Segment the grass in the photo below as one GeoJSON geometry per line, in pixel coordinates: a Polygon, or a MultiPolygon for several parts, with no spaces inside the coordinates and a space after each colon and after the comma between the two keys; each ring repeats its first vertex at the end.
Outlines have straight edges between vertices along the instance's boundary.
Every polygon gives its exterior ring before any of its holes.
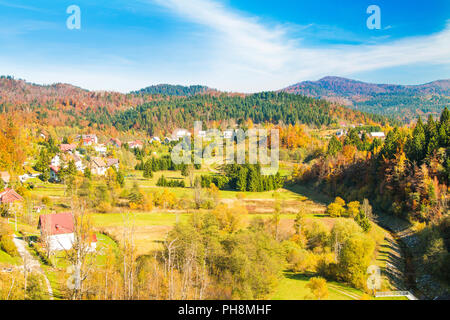
{"type": "MultiPolygon", "coordinates": [[[[154,250],[161,249],[165,236],[172,228],[176,224],[177,220],[181,222],[187,221],[190,214],[160,213],[145,212],[135,213],[132,225],[134,229],[133,237],[137,250],[137,254],[146,254],[154,250]]],[[[95,227],[106,231],[122,242],[123,235],[124,223],[122,214],[93,214],[93,223],[95,227]]]]}
{"type": "Polygon", "coordinates": [[[11,256],[7,253],[2,250],[0,250],[0,264],[15,265],[20,265],[21,263],[21,258],[19,257],[13,257],[11,256]]]}
{"type": "MultiPolygon", "coordinates": [[[[298,274],[291,272],[285,272],[284,277],[280,282],[275,292],[271,298],[273,300],[305,300],[311,293],[309,289],[306,286],[309,280],[313,276],[302,274],[298,274]]],[[[330,300],[357,300],[363,293],[359,290],[334,282],[328,282],[329,295],[327,299],[330,300]]]]}
{"type": "MultiPolygon", "coordinates": [[[[135,226],[170,226],[174,225],[177,221],[177,215],[180,222],[185,221],[190,214],[161,213],[145,212],[137,212],[139,213],[134,213],[134,217],[133,221],[135,226]]],[[[124,219],[122,214],[94,214],[92,215],[94,226],[99,227],[116,227],[124,225],[124,219]]]]}

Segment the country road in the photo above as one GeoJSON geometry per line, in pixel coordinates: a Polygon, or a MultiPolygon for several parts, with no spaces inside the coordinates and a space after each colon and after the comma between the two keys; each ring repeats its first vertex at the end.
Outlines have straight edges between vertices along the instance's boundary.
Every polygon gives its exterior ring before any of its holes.
{"type": "Polygon", "coordinates": [[[13,241],[16,246],[19,253],[22,259],[24,264],[23,266],[26,271],[32,273],[37,273],[43,276],[46,283],[48,294],[50,299],[53,300],[53,291],[51,287],[50,283],[46,275],[42,269],[39,261],[33,256],[30,253],[27,249],[27,243],[22,239],[18,237],[14,236],[13,241]]]}

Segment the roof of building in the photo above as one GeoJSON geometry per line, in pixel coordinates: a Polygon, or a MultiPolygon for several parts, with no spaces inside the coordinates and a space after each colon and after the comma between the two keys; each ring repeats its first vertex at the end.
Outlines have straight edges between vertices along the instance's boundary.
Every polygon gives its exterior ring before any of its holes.
{"type": "Polygon", "coordinates": [[[8,188],[1,192],[0,193],[0,203],[12,203],[18,201],[23,201],[24,199],[16,192],[12,189],[8,188]]]}
{"type": "Polygon", "coordinates": [[[119,160],[117,159],[112,158],[108,158],[106,161],[106,166],[109,167],[113,166],[114,165],[119,164],[119,160]]]}
{"type": "Polygon", "coordinates": [[[103,158],[98,157],[94,157],[93,156],[92,161],[97,167],[106,167],[106,164],[103,158]]]}
{"type": "MultiPolygon", "coordinates": [[[[70,212],[64,212],[60,213],[43,215],[40,215],[39,220],[38,227],[47,235],[53,235],[68,234],[73,233],[75,229],[74,224],[73,214],[70,212]]],[[[97,238],[95,232],[90,235],[92,242],[97,242],[97,238]]]]}
{"type": "Polygon", "coordinates": [[[75,149],[76,149],[77,145],[75,144],[62,144],[60,145],[60,149],[62,152],[66,152],[71,151],[75,149]]]}
{"type": "Polygon", "coordinates": [[[120,147],[122,144],[120,140],[116,138],[111,138],[110,141],[111,142],[115,144],[120,147]]]}
{"type": "Polygon", "coordinates": [[[39,218],[39,222],[38,226],[45,234],[50,235],[65,234],[74,232],[74,227],[73,216],[71,212],[65,212],[61,213],[42,215],[39,218]]]}

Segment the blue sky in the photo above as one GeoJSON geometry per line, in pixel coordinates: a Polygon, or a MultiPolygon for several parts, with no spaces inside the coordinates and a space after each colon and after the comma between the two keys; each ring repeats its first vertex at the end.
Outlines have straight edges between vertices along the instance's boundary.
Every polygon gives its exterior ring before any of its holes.
{"type": "Polygon", "coordinates": [[[370,82],[385,83],[417,84],[450,77],[450,0],[415,1],[411,0],[343,0],[339,1],[323,0],[310,1],[298,0],[255,0],[247,1],[225,0],[108,0],[90,1],[86,0],[56,1],[17,0],[13,1],[0,0],[0,73],[42,84],[65,82],[94,90],[114,90],[125,92],[158,83],[184,84],[202,84],[226,91],[252,92],[278,89],[300,81],[315,80],[328,75],[342,76],[370,82]],[[67,9],[71,5],[78,5],[81,10],[81,30],[70,30],[66,27],[67,9]],[[379,5],[381,12],[381,29],[369,30],[366,25],[368,5],[379,5]]]}

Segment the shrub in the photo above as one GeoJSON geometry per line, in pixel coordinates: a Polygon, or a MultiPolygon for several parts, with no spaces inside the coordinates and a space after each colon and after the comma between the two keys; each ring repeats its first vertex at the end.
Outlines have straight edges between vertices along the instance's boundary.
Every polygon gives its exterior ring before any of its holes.
{"type": "Polygon", "coordinates": [[[15,245],[10,235],[2,235],[0,241],[0,248],[11,256],[14,257],[19,256],[19,254],[15,245]]]}

